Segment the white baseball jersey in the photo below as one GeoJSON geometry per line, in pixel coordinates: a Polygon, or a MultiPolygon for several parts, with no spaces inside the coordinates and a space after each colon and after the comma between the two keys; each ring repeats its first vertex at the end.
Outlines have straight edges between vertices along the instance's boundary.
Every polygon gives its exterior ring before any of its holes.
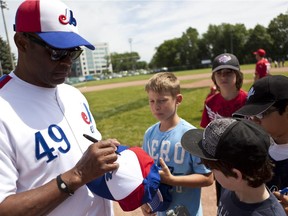
{"type": "MultiPolygon", "coordinates": [[[[91,113],[86,98],[75,88],[65,84],[61,84],[54,88],[45,88],[32,85],[20,79],[13,72],[0,79],[0,202],[10,195],[39,187],[53,179],[58,175],[72,168],[78,161],[91,142],[83,137],[84,132],[100,140],[102,136],[97,129],[96,124],[91,113]]],[[[83,186],[51,212],[49,215],[57,216],[72,215],[82,216],[86,215],[101,216],[109,216],[113,215],[113,207],[111,201],[101,198],[89,191],[87,187],[83,186]]]]}

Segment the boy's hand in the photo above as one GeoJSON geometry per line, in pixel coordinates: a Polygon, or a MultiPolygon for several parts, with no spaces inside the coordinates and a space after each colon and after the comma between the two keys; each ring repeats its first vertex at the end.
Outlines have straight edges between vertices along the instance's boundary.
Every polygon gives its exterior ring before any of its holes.
{"type": "Polygon", "coordinates": [[[288,195],[284,195],[279,192],[280,191],[277,191],[273,192],[273,193],[279,201],[283,207],[285,211],[287,216],[288,216],[288,195]]]}
{"type": "Polygon", "coordinates": [[[150,208],[147,204],[143,204],[141,207],[141,210],[144,216],[156,216],[156,213],[151,213],[151,209],[150,208]]]}
{"type": "Polygon", "coordinates": [[[166,184],[171,185],[171,183],[173,176],[171,173],[169,168],[164,161],[163,158],[159,158],[159,162],[162,168],[163,169],[159,171],[160,176],[161,180],[161,183],[165,183],[166,184]]]}

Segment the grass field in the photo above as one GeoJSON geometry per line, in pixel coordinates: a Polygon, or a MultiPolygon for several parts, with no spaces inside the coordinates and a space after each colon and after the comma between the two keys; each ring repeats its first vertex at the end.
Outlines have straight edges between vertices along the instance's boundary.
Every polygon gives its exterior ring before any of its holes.
{"type": "MultiPolygon", "coordinates": [[[[110,138],[117,138],[123,145],[136,146],[141,146],[143,136],[146,129],[157,121],[151,114],[149,109],[147,95],[144,90],[144,86],[134,86],[132,87],[119,88],[92,92],[84,93],[90,105],[90,109],[96,121],[98,130],[102,133],[103,139],[110,138]]],[[[196,127],[199,127],[203,106],[204,100],[210,89],[204,86],[203,88],[191,89],[182,89],[182,93],[185,98],[179,107],[178,114],[196,127]]],[[[134,80],[148,80],[153,74],[131,77],[114,79],[110,80],[96,81],[85,83],[85,85],[101,85],[109,83],[133,81],[134,80]]],[[[200,70],[186,71],[174,73],[179,76],[190,74],[207,73],[211,73],[211,69],[202,69],[200,70]]],[[[254,74],[245,74],[244,80],[252,80],[254,74]]],[[[241,66],[242,70],[254,68],[254,65],[241,66]]],[[[244,90],[248,90],[252,83],[248,83],[242,86],[244,90]]],[[[193,80],[180,81],[183,83],[193,82],[193,80]]],[[[288,76],[288,70],[281,74],[288,76]]]]}

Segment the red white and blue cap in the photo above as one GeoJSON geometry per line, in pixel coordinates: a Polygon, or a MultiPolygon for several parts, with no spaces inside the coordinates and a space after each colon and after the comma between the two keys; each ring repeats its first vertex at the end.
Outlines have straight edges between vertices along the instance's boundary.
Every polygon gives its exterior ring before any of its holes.
{"type": "Polygon", "coordinates": [[[35,33],[44,41],[49,45],[55,48],[62,49],[67,49],[81,46],[85,46],[90,49],[94,51],[95,47],[82,37],[78,34],[77,21],[72,10],[59,0],[26,0],[18,7],[15,19],[14,31],[19,32],[31,32],[35,33]]]}
{"type": "Polygon", "coordinates": [[[116,162],[119,163],[119,168],[115,171],[110,172],[99,178],[87,184],[88,188],[94,193],[104,198],[118,202],[123,211],[132,211],[146,203],[150,206],[152,212],[165,211],[169,206],[172,200],[171,194],[170,194],[172,187],[161,183],[160,182],[159,168],[154,164],[154,160],[140,147],[133,147],[129,148],[125,146],[119,146],[118,149],[120,153],[116,162]]]}

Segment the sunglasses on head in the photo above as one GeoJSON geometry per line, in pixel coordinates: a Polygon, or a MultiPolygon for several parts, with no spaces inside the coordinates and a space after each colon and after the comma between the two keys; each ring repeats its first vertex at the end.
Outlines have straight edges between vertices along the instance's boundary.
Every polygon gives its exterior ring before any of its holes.
{"type": "Polygon", "coordinates": [[[83,51],[80,47],[73,48],[69,49],[61,49],[53,48],[46,43],[42,40],[33,36],[32,35],[27,33],[23,33],[23,35],[29,39],[31,41],[47,49],[50,55],[51,60],[54,61],[58,61],[63,59],[67,57],[68,56],[73,60],[75,60],[80,56],[83,51]]]}

